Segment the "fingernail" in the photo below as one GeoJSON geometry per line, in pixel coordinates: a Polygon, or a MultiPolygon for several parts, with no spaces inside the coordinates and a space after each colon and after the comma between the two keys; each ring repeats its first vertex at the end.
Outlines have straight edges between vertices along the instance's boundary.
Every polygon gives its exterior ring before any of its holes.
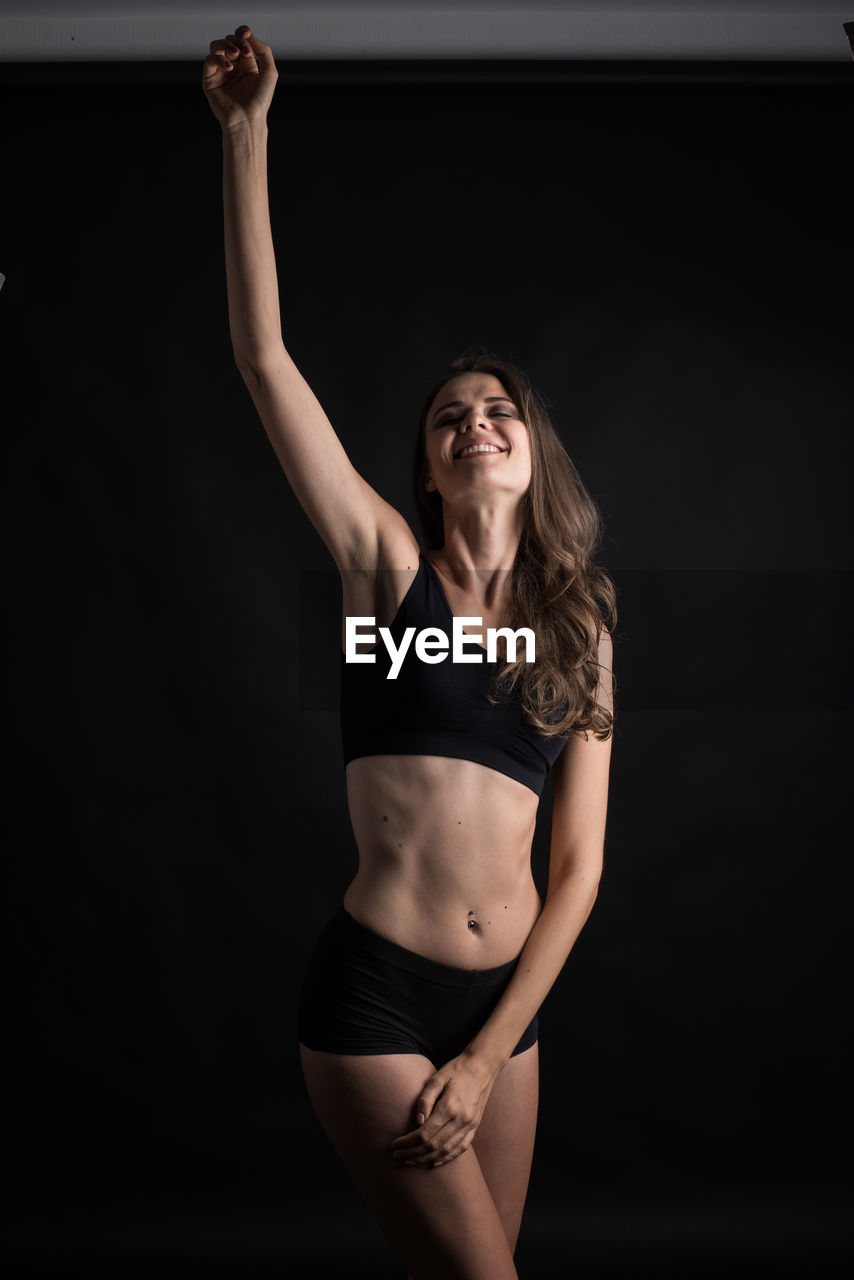
{"type": "Polygon", "coordinates": [[[415,1167],[415,1162],[413,1161],[405,1161],[404,1164],[408,1167],[415,1167]]]}
{"type": "Polygon", "coordinates": [[[445,1162],[443,1161],[435,1161],[433,1167],[441,1167],[443,1166],[445,1162]]]}
{"type": "Polygon", "coordinates": [[[423,1125],[426,1119],[425,1115],[422,1113],[418,1113],[417,1120],[418,1125],[423,1125]]]}

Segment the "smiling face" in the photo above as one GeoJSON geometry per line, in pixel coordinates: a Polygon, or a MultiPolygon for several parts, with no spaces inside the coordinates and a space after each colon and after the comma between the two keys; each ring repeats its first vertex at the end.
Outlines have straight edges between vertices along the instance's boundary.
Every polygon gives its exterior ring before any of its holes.
{"type": "Polygon", "coordinates": [[[519,409],[497,377],[489,373],[471,372],[461,374],[444,384],[430,407],[425,424],[424,441],[427,463],[426,492],[440,492],[444,500],[455,501],[467,493],[473,496],[504,493],[521,498],[531,482],[531,454],[528,430],[519,416],[519,409]]]}

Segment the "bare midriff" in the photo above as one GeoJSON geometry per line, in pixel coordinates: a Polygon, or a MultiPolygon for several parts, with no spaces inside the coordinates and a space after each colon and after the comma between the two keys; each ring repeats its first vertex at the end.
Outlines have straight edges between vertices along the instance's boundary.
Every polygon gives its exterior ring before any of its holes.
{"type": "Polygon", "coordinates": [[[531,849],[539,798],[530,788],[506,775],[472,761],[430,756],[366,756],[349,762],[346,771],[349,811],[359,854],[359,868],[343,899],[344,908],[360,923],[408,950],[457,968],[486,970],[517,958],[542,908],[531,872],[531,849]]]}

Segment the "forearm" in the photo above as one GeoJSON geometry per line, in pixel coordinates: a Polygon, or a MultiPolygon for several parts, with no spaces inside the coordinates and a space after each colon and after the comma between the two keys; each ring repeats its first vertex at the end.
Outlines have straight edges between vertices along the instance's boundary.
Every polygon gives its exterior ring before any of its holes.
{"type": "Polygon", "coordinates": [[[467,1048],[466,1054],[475,1058],[495,1075],[502,1068],[551,989],[594,905],[598,883],[589,873],[580,870],[567,876],[548,893],[542,911],[529,935],[510,983],[492,1014],[467,1048]]]}
{"type": "Polygon", "coordinates": [[[237,363],[251,362],[282,342],[277,276],[269,213],[267,170],[267,126],[265,122],[223,131],[223,193],[225,252],[230,334],[237,363]]]}
{"type": "Polygon", "coordinates": [[[553,984],[591,910],[596,897],[598,875],[592,872],[597,859],[587,858],[585,867],[581,861],[574,872],[562,875],[547,896],[546,903],[525,944],[511,982],[483,1027],[462,1053],[440,1067],[426,1082],[415,1102],[417,1127],[392,1141],[393,1156],[405,1164],[438,1166],[458,1157],[471,1143],[498,1075],[553,984]]]}

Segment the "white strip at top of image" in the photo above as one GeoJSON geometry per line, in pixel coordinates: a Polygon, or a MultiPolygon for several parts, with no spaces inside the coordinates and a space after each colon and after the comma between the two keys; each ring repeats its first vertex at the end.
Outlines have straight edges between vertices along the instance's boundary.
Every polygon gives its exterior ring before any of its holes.
{"type": "MultiPolygon", "coordinates": [[[[702,60],[836,61],[851,58],[843,23],[854,16],[850,5],[794,3],[693,5],[684,0],[660,0],[649,8],[604,2],[503,4],[498,0],[443,5],[438,3],[308,4],[303,0],[297,5],[282,4],[238,19],[249,22],[279,59],[309,60],[456,59],[702,60]]],[[[235,7],[176,0],[167,5],[130,0],[57,6],[50,0],[0,0],[0,61],[183,61],[203,58],[220,28],[227,35],[235,21],[235,7]]]]}

